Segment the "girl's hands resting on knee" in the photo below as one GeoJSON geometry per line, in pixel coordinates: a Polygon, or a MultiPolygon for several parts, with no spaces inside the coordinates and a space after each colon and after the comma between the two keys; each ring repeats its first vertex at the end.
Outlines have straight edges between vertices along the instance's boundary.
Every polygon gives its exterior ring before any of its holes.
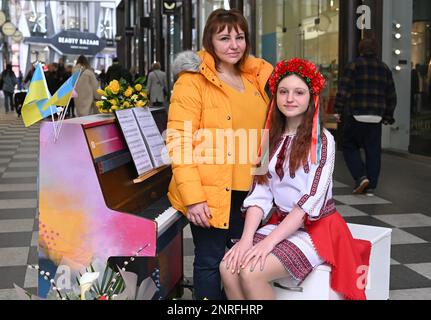
{"type": "Polygon", "coordinates": [[[233,273],[237,272],[239,274],[240,270],[241,263],[246,253],[253,245],[253,239],[245,239],[241,238],[241,240],[234,245],[225,255],[222,260],[223,261],[224,261],[227,269],[231,269],[232,274],[233,273]]]}
{"type": "Polygon", "coordinates": [[[263,271],[267,256],[273,250],[275,246],[271,240],[267,238],[261,241],[249,249],[244,256],[242,265],[241,263],[241,268],[246,268],[250,263],[250,271],[253,271],[258,263],[260,262],[260,270],[263,271]]]}

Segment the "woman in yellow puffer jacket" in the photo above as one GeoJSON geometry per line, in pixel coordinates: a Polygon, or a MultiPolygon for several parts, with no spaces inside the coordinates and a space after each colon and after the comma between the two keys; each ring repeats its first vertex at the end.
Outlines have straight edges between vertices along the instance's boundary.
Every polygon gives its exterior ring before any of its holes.
{"type": "Polygon", "coordinates": [[[211,13],[206,23],[203,38],[204,51],[196,53],[190,51],[182,53],[177,57],[172,68],[174,73],[178,78],[174,86],[169,109],[168,124],[167,145],[172,161],[173,176],[169,188],[168,196],[173,207],[185,214],[190,222],[195,248],[195,256],[193,277],[195,299],[222,299],[219,265],[227,247],[232,247],[232,240],[241,238],[244,222],[240,209],[251,185],[253,164],[255,160],[267,112],[268,99],[264,88],[273,68],[270,64],[261,59],[249,56],[249,45],[247,21],[239,11],[219,9],[211,13]]]}

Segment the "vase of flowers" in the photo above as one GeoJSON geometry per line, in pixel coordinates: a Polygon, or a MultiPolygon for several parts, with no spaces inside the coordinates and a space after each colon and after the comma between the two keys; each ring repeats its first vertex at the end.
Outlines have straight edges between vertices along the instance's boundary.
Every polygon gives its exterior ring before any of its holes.
{"type": "Polygon", "coordinates": [[[100,113],[111,113],[117,110],[119,110],[137,107],[144,107],[148,105],[148,98],[145,86],[144,85],[145,77],[139,77],[133,84],[129,84],[126,80],[122,78],[119,80],[113,80],[103,89],[98,89],[97,92],[101,96],[101,100],[96,102],[96,106],[100,113]]]}

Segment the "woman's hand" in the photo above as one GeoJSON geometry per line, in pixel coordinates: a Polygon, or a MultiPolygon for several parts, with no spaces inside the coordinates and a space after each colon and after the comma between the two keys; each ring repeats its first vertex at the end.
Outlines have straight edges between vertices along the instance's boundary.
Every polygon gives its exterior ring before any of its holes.
{"type": "Polygon", "coordinates": [[[209,220],[212,218],[211,213],[207,204],[207,202],[202,202],[200,203],[194,204],[187,207],[187,212],[186,216],[188,220],[196,226],[198,226],[204,228],[210,228],[209,220]]]}
{"type": "Polygon", "coordinates": [[[265,239],[261,241],[248,250],[243,259],[243,261],[241,264],[241,268],[246,268],[250,263],[250,271],[254,270],[258,262],[260,261],[260,270],[263,271],[267,256],[274,249],[275,245],[269,238],[265,238],[265,239]]]}
{"type": "Polygon", "coordinates": [[[221,261],[225,261],[226,267],[227,269],[231,269],[232,273],[236,273],[235,272],[239,273],[240,271],[241,262],[243,259],[247,251],[249,251],[253,244],[253,243],[252,239],[248,240],[244,239],[242,239],[234,245],[225,255],[221,261]]]}

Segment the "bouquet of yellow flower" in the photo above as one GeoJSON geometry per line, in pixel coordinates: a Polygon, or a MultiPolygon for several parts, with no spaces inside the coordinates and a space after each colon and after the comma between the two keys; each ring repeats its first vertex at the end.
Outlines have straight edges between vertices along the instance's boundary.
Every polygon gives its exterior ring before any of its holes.
{"type": "Polygon", "coordinates": [[[100,113],[107,113],[129,108],[140,107],[145,107],[148,103],[148,99],[146,89],[143,84],[145,78],[141,77],[136,80],[134,84],[129,84],[126,80],[122,78],[119,80],[113,80],[103,89],[98,89],[97,92],[101,96],[101,100],[96,102],[96,105],[100,113]]]}

